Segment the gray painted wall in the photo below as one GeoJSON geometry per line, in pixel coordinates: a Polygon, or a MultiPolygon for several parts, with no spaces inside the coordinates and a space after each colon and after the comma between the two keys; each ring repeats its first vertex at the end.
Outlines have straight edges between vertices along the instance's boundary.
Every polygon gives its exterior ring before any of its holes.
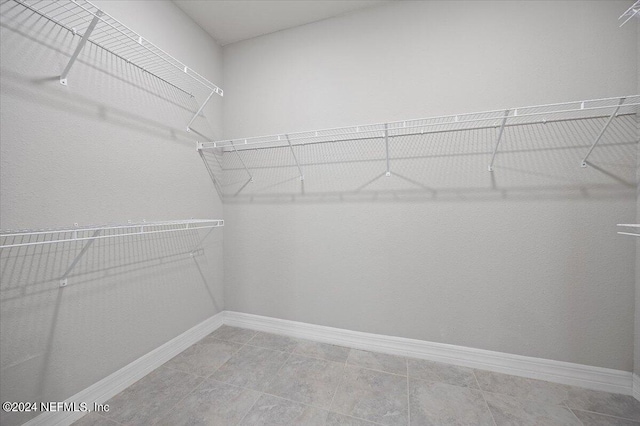
{"type": "MultiPolygon", "coordinates": [[[[578,164],[605,119],[508,128],[493,175],[486,171],[495,135],[494,129],[392,140],[392,178],[376,178],[385,170],[382,140],[346,144],[310,145],[296,149],[306,175],[301,185],[290,152],[285,149],[242,152],[256,182],[245,185],[247,176],[234,154],[225,153],[225,309],[369,332],[427,340],[632,371],[636,241],[617,237],[615,224],[636,218],[635,165],[637,134],[633,117],[618,118],[591,159],[595,166],[583,170],[578,164]]],[[[225,91],[224,137],[241,137],[627,94],[636,93],[638,77],[636,28],[617,26],[617,18],[629,1],[584,2],[577,14],[574,2],[399,2],[225,46],[223,50],[225,91]]]]}
{"type": "MultiPolygon", "coordinates": [[[[62,87],[57,79],[78,39],[9,1],[1,5],[1,125],[0,228],[7,229],[96,224],[146,219],[157,220],[222,217],[222,205],[205,166],[195,151],[194,135],[183,131],[197,105],[194,100],[89,45],[69,75],[69,87],[62,87]]],[[[100,240],[94,244],[71,273],[68,287],[59,290],[57,280],[80,250],[80,243],[3,250],[1,256],[0,320],[1,401],[62,401],[224,309],[221,229],[214,229],[193,259],[189,254],[206,232],[178,233],[100,240]]],[[[218,84],[222,85],[221,48],[170,2],[99,2],[101,7],[218,84]]],[[[220,127],[222,99],[214,98],[206,112],[214,129],[220,127]]],[[[1,413],[1,425],[20,424],[29,418],[1,413]]],[[[200,119],[194,126],[203,132],[210,127],[200,119]]]]}
{"type": "MultiPolygon", "coordinates": [[[[634,338],[635,344],[634,355],[634,373],[640,377],[640,239],[638,239],[636,246],[636,275],[635,298],[635,319],[634,338]]],[[[638,53],[637,57],[638,61],[638,93],[640,93],[640,25],[636,25],[637,33],[637,48],[638,53]]],[[[636,223],[640,223],[640,186],[638,186],[637,191],[636,223]]],[[[637,182],[640,183],[640,155],[638,155],[637,162],[638,160],[637,177],[637,182]]],[[[640,113],[638,116],[638,134],[640,140],[640,113]]],[[[638,148],[640,153],[640,144],[638,148]]]]}
{"type": "MultiPolygon", "coordinates": [[[[495,134],[492,130],[392,140],[392,178],[376,178],[385,168],[379,141],[297,149],[307,177],[302,187],[288,150],[242,153],[257,181],[241,189],[247,179],[236,158],[225,154],[225,291],[222,286],[222,231],[209,234],[196,258],[187,255],[205,234],[177,234],[155,238],[106,240],[95,244],[74,270],[68,288],[58,290],[57,279],[81,248],[71,245],[4,251],[1,260],[0,400],[63,400],[225,308],[314,323],[629,370],[633,363],[633,292],[636,281],[636,310],[640,304],[633,263],[638,259],[633,240],[615,237],[615,223],[635,219],[637,195],[633,186],[637,136],[632,118],[619,118],[593,157],[595,167],[584,170],[576,166],[603,119],[509,129],[493,176],[485,171],[495,134]]],[[[617,29],[616,18],[629,2],[586,2],[577,15],[573,3],[418,3],[393,4],[231,45],[223,50],[169,2],[98,2],[107,10],[226,89],[224,119],[219,98],[206,111],[210,124],[198,119],[196,129],[214,138],[224,123],[227,136],[245,136],[631,93],[637,91],[637,48],[633,26],[617,29]]],[[[1,229],[195,217],[220,217],[223,209],[209,174],[193,148],[193,136],[182,131],[196,102],[92,48],[72,70],[69,87],[61,87],[56,79],[78,39],[6,3],[2,4],[0,225],[1,229]]],[[[3,415],[0,424],[18,424],[29,418],[3,415]]],[[[220,178],[214,157],[207,155],[206,162],[220,178]]]]}

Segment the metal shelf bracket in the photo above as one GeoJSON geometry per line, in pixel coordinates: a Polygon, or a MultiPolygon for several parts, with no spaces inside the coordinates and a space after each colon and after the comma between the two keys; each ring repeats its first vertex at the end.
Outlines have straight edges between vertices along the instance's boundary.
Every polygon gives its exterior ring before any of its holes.
{"type": "Polygon", "coordinates": [[[583,159],[581,163],[581,168],[586,168],[588,164],[587,161],[588,158],[598,143],[613,120],[620,109],[626,98],[620,98],[618,103],[611,115],[609,117],[605,124],[591,146],[589,150],[583,159]]]}
{"type": "Polygon", "coordinates": [[[197,111],[191,119],[187,125],[186,129],[187,133],[191,131],[191,127],[190,127],[198,116],[200,115],[207,104],[212,97],[214,93],[217,93],[217,89],[212,91],[211,92],[197,111]]]}
{"type": "Polygon", "coordinates": [[[99,9],[93,18],[90,23],[82,37],[77,46],[67,65],[63,71],[60,77],[60,84],[67,86],[67,76],[70,70],[83,48],[97,24],[101,17],[105,14],[101,11],[99,9]]]}
{"type": "MultiPolygon", "coordinates": [[[[93,243],[95,241],[95,237],[98,237],[101,232],[101,228],[94,231],[92,238],[94,239],[89,239],[80,252],[73,261],[62,276],[59,281],[59,286],[64,287],[68,285],[68,276],[82,257],[83,257],[86,252],[93,243]]],[[[73,237],[77,239],[77,231],[74,231],[73,237]]]]}
{"type": "Polygon", "coordinates": [[[288,135],[285,135],[287,141],[291,151],[295,162],[299,172],[300,176],[300,181],[304,181],[304,175],[301,169],[301,167],[298,161],[294,151],[288,135]]]}
{"type": "MultiPolygon", "coordinates": [[[[504,128],[507,121],[510,110],[508,109],[504,111],[504,115],[499,129],[495,147],[492,156],[488,169],[489,172],[493,172],[493,167],[495,159],[498,149],[500,143],[504,132],[504,128]]],[[[514,116],[517,115],[517,110],[514,111],[514,116]]]]}
{"type": "Polygon", "coordinates": [[[248,168],[242,159],[234,144],[232,142],[231,145],[239,160],[243,166],[250,178],[249,181],[251,183],[255,182],[252,175],[248,168]]]}
{"type": "Polygon", "coordinates": [[[391,174],[390,169],[389,146],[389,138],[388,127],[388,123],[384,123],[384,140],[385,144],[386,160],[386,171],[385,176],[390,178],[391,174]]]}

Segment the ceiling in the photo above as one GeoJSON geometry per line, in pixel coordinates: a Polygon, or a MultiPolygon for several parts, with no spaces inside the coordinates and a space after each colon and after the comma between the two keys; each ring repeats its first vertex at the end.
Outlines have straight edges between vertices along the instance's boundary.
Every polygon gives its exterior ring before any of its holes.
{"type": "Polygon", "coordinates": [[[215,39],[220,45],[224,45],[325,19],[383,3],[388,0],[294,0],[174,0],[174,3],[215,39]]]}

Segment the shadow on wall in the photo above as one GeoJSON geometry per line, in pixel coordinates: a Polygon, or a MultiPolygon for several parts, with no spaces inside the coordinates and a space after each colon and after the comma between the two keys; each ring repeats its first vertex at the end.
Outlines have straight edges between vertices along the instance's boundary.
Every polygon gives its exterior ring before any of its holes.
{"type": "MultiPolygon", "coordinates": [[[[206,94],[184,92],[88,43],[69,73],[67,88],[57,82],[80,37],[10,0],[0,2],[1,68],[3,111],[3,191],[3,206],[9,213],[3,223],[21,223],[23,215],[50,225],[71,215],[97,216],[115,220],[123,216],[147,216],[148,210],[166,209],[168,217],[191,195],[182,188],[191,163],[198,165],[194,135],[186,132],[186,126],[206,94]],[[156,147],[165,148],[157,156],[148,153],[156,147]],[[40,198],[39,209],[27,203],[40,198]],[[178,159],[181,169],[168,169],[178,159]],[[41,174],[28,174],[41,169],[41,174]]],[[[0,392],[4,399],[19,401],[61,401],[185,330],[205,315],[223,310],[220,264],[223,233],[212,228],[210,236],[205,230],[95,240],[85,251],[86,241],[0,249],[0,392]],[[67,287],[59,287],[61,277],[69,279],[67,287]]],[[[0,424],[20,424],[39,413],[0,413],[0,424]]],[[[201,117],[193,124],[202,133],[207,122],[201,117]]]]}
{"type": "MultiPolygon", "coordinates": [[[[218,250],[222,243],[222,234],[214,228],[207,231],[189,231],[17,247],[0,249],[0,310],[2,314],[2,394],[22,400],[46,400],[49,395],[59,395],[57,381],[68,375],[74,364],[63,360],[77,360],[79,356],[99,361],[101,352],[106,354],[115,345],[122,345],[122,327],[132,327],[146,331],[134,339],[152,339],[155,332],[153,324],[140,328],[157,309],[180,310],[190,303],[183,295],[194,295],[213,312],[222,311],[222,301],[217,299],[213,290],[219,283],[213,282],[209,257],[206,252],[218,250]],[[86,343],[80,350],[93,351],[85,354],[69,353],[76,346],[67,344],[79,338],[86,343]],[[108,335],[96,334],[106,317],[111,324],[108,335]],[[151,295],[152,305],[144,304],[147,295],[151,295]],[[68,283],[64,288],[58,284],[65,277],[68,283]],[[21,340],[24,344],[4,344],[21,340]],[[18,396],[17,391],[26,393],[18,396]]],[[[41,241],[39,236],[28,236],[19,241],[2,241],[3,245],[41,241]]]]}
{"type": "Polygon", "coordinates": [[[606,122],[606,117],[530,124],[506,127],[496,159],[493,172],[486,171],[496,142],[497,128],[401,136],[389,140],[389,163],[390,177],[386,175],[386,156],[384,138],[326,143],[310,143],[293,147],[304,176],[302,181],[290,147],[247,149],[222,152],[223,161],[219,163],[220,150],[206,152],[205,158],[221,170],[217,176],[222,183],[225,203],[280,203],[297,202],[324,203],[388,201],[421,202],[439,201],[545,199],[633,197],[636,185],[635,168],[637,141],[636,115],[628,114],[616,117],[589,158],[588,167],[580,167],[582,159],[606,122]]]}
{"type": "MultiPolygon", "coordinates": [[[[186,125],[209,94],[194,87],[177,87],[91,43],[86,44],[68,76],[70,88],[50,84],[59,80],[59,76],[80,40],[79,36],[11,0],[0,3],[0,27],[3,31],[3,47],[12,46],[4,52],[6,63],[11,63],[12,69],[2,67],[3,93],[31,100],[35,103],[70,113],[75,117],[98,117],[120,127],[144,133],[150,137],[194,146],[194,136],[186,132],[186,125]],[[109,99],[99,96],[81,96],[82,87],[105,87],[109,92],[109,99]],[[38,68],[49,70],[46,75],[34,77],[34,63],[38,64],[38,68]],[[16,72],[16,69],[24,69],[30,72],[16,72]],[[175,122],[180,124],[176,126],[168,125],[175,122]],[[116,102],[108,101],[117,98],[116,102]]],[[[199,136],[204,139],[213,139],[217,136],[204,116],[200,115],[191,126],[199,129],[199,136]]]]}

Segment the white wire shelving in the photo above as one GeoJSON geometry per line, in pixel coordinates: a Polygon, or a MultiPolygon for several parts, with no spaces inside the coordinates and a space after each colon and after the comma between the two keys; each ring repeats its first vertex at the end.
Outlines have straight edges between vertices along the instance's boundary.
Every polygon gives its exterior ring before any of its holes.
{"type": "Polygon", "coordinates": [[[113,224],[93,226],[78,226],[63,228],[17,230],[0,230],[1,249],[61,243],[133,236],[214,228],[224,226],[224,219],[191,219],[185,220],[129,223],[125,224],[113,224]]]}
{"type": "Polygon", "coordinates": [[[76,49],[60,76],[60,83],[67,86],[69,72],[87,42],[99,47],[143,71],[150,74],[183,92],[193,97],[195,91],[206,91],[207,97],[187,126],[187,130],[214,94],[223,96],[223,90],[189,67],[113,17],[103,11],[87,0],[12,0],[24,7],[66,29],[79,39],[76,49]]]}
{"type": "Polygon", "coordinates": [[[621,21],[620,28],[624,25],[634,17],[634,16],[640,19],[640,0],[637,0],[634,4],[627,9],[619,18],[619,21],[621,21]]]}
{"type": "Polygon", "coordinates": [[[618,231],[617,233],[621,235],[626,235],[640,237],[640,224],[619,224],[616,226],[624,228],[633,228],[628,230],[622,231],[618,231]],[[632,232],[632,230],[634,231],[636,232],[632,232]]]}
{"type": "MultiPolygon", "coordinates": [[[[69,228],[39,229],[17,230],[0,230],[0,249],[6,249],[64,243],[86,242],[63,274],[58,279],[60,287],[66,287],[68,283],[68,278],[71,272],[90,247],[95,240],[102,239],[135,236],[215,228],[224,226],[224,219],[192,219],[188,220],[180,220],[148,222],[144,221],[136,223],[101,225],[97,226],[76,226],[69,228]]],[[[191,252],[192,256],[198,251],[194,248],[191,252]]]]}
{"type": "Polygon", "coordinates": [[[253,182],[250,170],[243,161],[240,153],[245,150],[280,148],[289,148],[298,168],[300,179],[304,181],[304,174],[295,154],[294,147],[304,145],[380,139],[384,141],[386,149],[387,176],[391,176],[388,144],[390,139],[403,136],[476,130],[493,128],[497,131],[495,144],[487,170],[492,171],[505,127],[588,119],[606,118],[605,123],[580,163],[580,167],[587,167],[588,159],[611,123],[616,117],[637,114],[640,103],[640,94],[626,96],[511,108],[489,111],[460,114],[382,123],[316,130],[282,134],[204,142],[197,142],[197,150],[216,149],[235,153],[253,182]]]}

